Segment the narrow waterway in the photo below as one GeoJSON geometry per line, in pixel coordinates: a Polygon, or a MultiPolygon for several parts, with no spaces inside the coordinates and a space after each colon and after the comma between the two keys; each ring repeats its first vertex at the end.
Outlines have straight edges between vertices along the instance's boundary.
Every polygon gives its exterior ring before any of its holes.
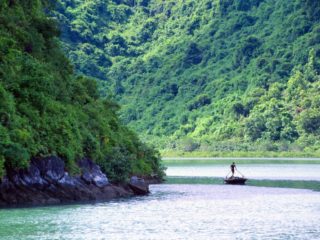
{"type": "MultiPolygon", "coordinates": [[[[242,164],[238,166],[238,170],[248,178],[251,179],[258,179],[281,180],[313,180],[320,181],[320,164],[242,164]]],[[[184,165],[170,166],[167,170],[167,176],[181,176],[204,177],[215,177],[219,178],[224,177],[229,173],[228,165],[224,164],[203,164],[199,165],[193,164],[188,164],[184,165]]]]}
{"type": "Polygon", "coordinates": [[[253,183],[246,186],[230,186],[222,184],[222,180],[228,171],[228,164],[199,164],[195,162],[192,166],[185,164],[176,165],[168,164],[168,180],[166,184],[150,186],[151,192],[149,196],[132,198],[102,203],[93,203],[73,205],[0,210],[0,240],[29,239],[156,239],[319,239],[320,233],[320,192],[314,190],[320,182],[318,176],[314,173],[319,172],[319,165],[301,164],[293,166],[289,165],[266,164],[258,165],[238,165],[239,170],[252,179],[253,183]],[[314,183],[310,189],[305,190],[303,186],[290,189],[290,183],[297,181],[314,183]],[[263,185],[268,181],[274,183],[267,187],[263,185]],[[263,182],[262,186],[257,186],[254,181],[263,182]],[[289,185],[276,186],[283,182],[289,185]],[[278,176],[284,176],[283,180],[278,176]]]}

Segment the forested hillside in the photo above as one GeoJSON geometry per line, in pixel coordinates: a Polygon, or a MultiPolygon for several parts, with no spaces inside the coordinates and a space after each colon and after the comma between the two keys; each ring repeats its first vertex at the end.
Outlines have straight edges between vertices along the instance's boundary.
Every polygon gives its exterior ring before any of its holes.
{"type": "Polygon", "coordinates": [[[136,135],[118,121],[117,111],[119,106],[112,101],[100,98],[96,81],[85,77],[76,77],[73,73],[73,67],[60,49],[58,40],[59,32],[57,23],[46,15],[52,10],[52,5],[46,1],[34,0],[2,0],[0,4],[0,144],[0,177],[5,174],[5,170],[26,168],[31,158],[41,158],[47,156],[59,156],[66,161],[68,169],[71,173],[79,173],[75,161],[87,156],[97,162],[108,175],[111,180],[122,181],[132,174],[146,175],[151,174],[162,174],[157,153],[140,142],[136,135]]]}
{"type": "Polygon", "coordinates": [[[189,151],[197,149],[214,150],[299,150],[307,150],[312,151],[320,149],[320,100],[319,96],[320,50],[320,0],[201,0],[197,1],[189,0],[180,1],[138,0],[59,0],[54,14],[61,24],[63,47],[74,64],[78,72],[100,80],[101,93],[108,96],[113,95],[122,105],[121,118],[146,139],[152,140],[162,148],[173,148],[189,151]]]}

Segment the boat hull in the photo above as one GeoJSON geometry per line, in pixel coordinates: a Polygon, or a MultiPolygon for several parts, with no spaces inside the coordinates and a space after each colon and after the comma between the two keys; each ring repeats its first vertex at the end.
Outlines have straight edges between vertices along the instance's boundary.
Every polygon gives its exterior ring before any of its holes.
{"type": "Polygon", "coordinates": [[[232,178],[230,178],[224,179],[225,184],[238,185],[244,185],[247,180],[246,178],[234,177],[232,178]]]}

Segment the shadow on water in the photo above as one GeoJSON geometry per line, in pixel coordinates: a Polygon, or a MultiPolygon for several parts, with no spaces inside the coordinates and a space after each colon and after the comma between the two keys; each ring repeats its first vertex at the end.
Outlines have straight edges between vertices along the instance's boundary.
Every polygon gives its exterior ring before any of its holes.
{"type": "MultiPolygon", "coordinates": [[[[320,181],[295,180],[266,180],[268,179],[263,180],[249,179],[246,184],[246,185],[250,186],[267,187],[292,188],[301,189],[307,189],[316,191],[320,191],[320,181]]],[[[170,184],[206,184],[223,185],[224,183],[223,178],[207,177],[180,177],[169,176],[171,177],[167,177],[165,183],[170,184]]]]}

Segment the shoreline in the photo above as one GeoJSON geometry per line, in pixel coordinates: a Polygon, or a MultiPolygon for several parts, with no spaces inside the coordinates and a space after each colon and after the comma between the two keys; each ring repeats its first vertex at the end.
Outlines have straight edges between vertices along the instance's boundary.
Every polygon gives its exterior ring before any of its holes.
{"type": "Polygon", "coordinates": [[[109,185],[110,189],[116,190],[113,188],[116,187],[119,191],[121,188],[121,192],[126,194],[124,194],[120,196],[113,196],[105,198],[101,198],[88,200],[84,200],[66,201],[62,200],[59,202],[34,203],[20,203],[16,204],[0,205],[0,210],[12,209],[35,208],[47,207],[60,206],[65,206],[77,204],[81,205],[86,204],[95,204],[114,201],[114,200],[130,198],[136,196],[129,188],[127,185],[122,186],[122,187],[114,185],[109,185]]]}
{"type": "MultiPolygon", "coordinates": [[[[0,180],[0,209],[7,208],[55,205],[68,204],[86,202],[99,202],[122,198],[136,196],[127,183],[110,183],[106,175],[101,170],[99,166],[89,159],[81,159],[77,163],[81,173],[72,177],[65,169],[65,163],[61,158],[55,157],[48,157],[41,159],[32,159],[28,169],[11,170],[7,172],[7,175],[0,180]]],[[[146,179],[146,184],[155,183],[159,183],[160,180],[153,178],[146,179]]]]}
{"type": "Polygon", "coordinates": [[[162,160],[166,161],[169,160],[190,160],[194,161],[201,160],[259,160],[264,161],[262,160],[281,161],[320,161],[320,156],[319,158],[317,157],[195,157],[182,157],[176,156],[178,157],[162,157],[162,160]]]}
{"type": "Polygon", "coordinates": [[[179,157],[200,158],[256,158],[319,158],[320,161],[320,152],[293,152],[285,151],[281,152],[269,151],[251,151],[253,152],[237,151],[195,151],[190,152],[171,150],[159,150],[163,158],[175,158],[179,157]]]}

